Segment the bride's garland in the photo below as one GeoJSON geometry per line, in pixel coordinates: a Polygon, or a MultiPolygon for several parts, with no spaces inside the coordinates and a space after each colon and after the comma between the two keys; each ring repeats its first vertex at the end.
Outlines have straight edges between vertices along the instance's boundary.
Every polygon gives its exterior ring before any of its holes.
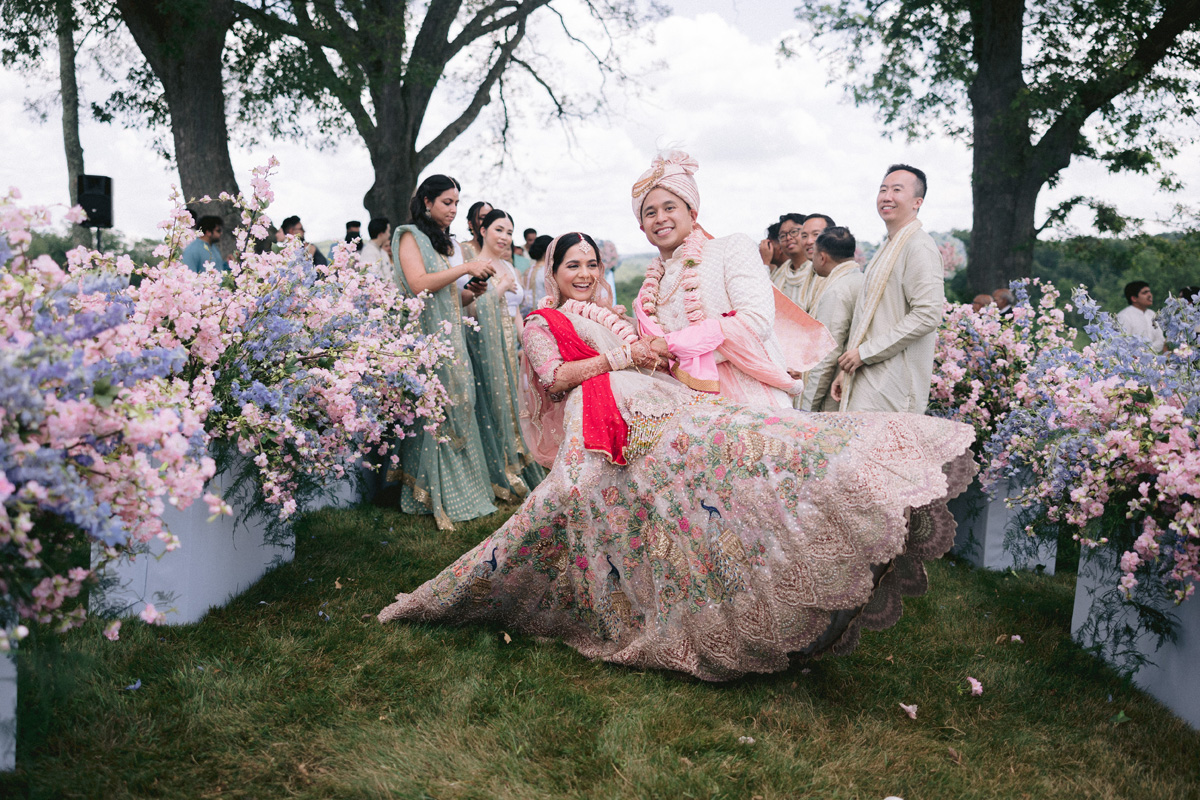
{"type": "MultiPolygon", "coordinates": [[[[681,249],[683,267],[680,284],[684,292],[683,304],[689,324],[703,321],[706,317],[699,291],[700,279],[697,267],[700,263],[703,246],[708,238],[698,225],[685,240],[681,249]]],[[[642,294],[642,307],[649,318],[662,327],[657,315],[661,289],[661,282],[665,272],[665,264],[659,255],[651,261],[647,268],[642,294]]]]}
{"type": "Polygon", "coordinates": [[[571,313],[597,323],[607,328],[625,343],[632,344],[639,339],[635,326],[629,321],[624,319],[614,311],[600,306],[594,303],[572,299],[568,299],[559,306],[560,311],[571,313]]]}

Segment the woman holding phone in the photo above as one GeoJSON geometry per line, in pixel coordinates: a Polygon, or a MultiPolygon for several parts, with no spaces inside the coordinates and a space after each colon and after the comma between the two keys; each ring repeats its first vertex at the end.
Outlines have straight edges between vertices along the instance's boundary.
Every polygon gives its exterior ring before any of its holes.
{"type": "Polygon", "coordinates": [[[463,335],[462,307],[486,291],[486,280],[495,273],[494,265],[481,261],[463,262],[462,253],[448,231],[457,213],[460,186],[456,180],[444,175],[430,175],[420,185],[410,205],[411,223],[395,229],[392,246],[396,282],[401,291],[413,297],[428,292],[425,308],[419,319],[424,335],[444,335],[444,322],[450,325],[448,337],[455,351],[455,360],[436,371],[449,396],[445,422],[435,434],[421,430],[399,443],[399,464],[385,464],[384,490],[398,491],[401,511],[414,514],[432,514],[440,530],[453,530],[453,522],[473,519],[496,511],[475,414],[476,393],[472,366],[463,335]],[[466,275],[475,281],[461,291],[455,281],[466,275]]]}

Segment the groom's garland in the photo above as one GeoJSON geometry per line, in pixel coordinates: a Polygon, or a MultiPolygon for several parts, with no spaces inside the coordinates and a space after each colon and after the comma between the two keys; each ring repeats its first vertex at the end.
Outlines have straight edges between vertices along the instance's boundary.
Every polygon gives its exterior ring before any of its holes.
{"type": "Polygon", "coordinates": [[[593,321],[607,328],[626,344],[632,344],[639,339],[635,326],[629,321],[624,319],[611,309],[604,308],[594,303],[572,299],[568,299],[559,306],[560,311],[568,312],[593,321]]]}
{"type": "MultiPolygon", "coordinates": [[[[683,262],[680,284],[685,293],[683,303],[689,324],[703,321],[706,317],[699,292],[700,278],[697,268],[701,261],[702,249],[708,238],[701,227],[696,226],[683,243],[681,255],[683,262]]],[[[661,256],[657,256],[648,265],[641,297],[642,308],[650,319],[662,329],[662,325],[657,315],[661,289],[661,282],[665,272],[665,265],[661,256]]]]}

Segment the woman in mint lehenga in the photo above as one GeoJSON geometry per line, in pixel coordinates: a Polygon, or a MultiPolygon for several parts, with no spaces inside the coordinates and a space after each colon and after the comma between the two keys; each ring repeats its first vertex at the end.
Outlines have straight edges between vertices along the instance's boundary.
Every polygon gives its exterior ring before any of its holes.
{"type": "Polygon", "coordinates": [[[414,514],[432,514],[440,530],[453,530],[453,522],[469,520],[495,512],[474,406],[477,398],[471,364],[463,336],[462,306],[487,289],[481,282],[460,290],[455,281],[463,275],[482,281],[495,273],[490,263],[464,260],[447,230],[458,211],[459,183],[444,175],[431,175],[422,182],[410,204],[411,224],[397,227],[392,246],[396,283],[403,292],[413,296],[428,292],[425,308],[420,317],[421,332],[428,336],[443,335],[443,322],[451,322],[449,337],[456,353],[455,361],[440,368],[437,373],[450,397],[445,420],[435,435],[421,430],[400,443],[399,464],[387,466],[386,484],[399,489],[401,511],[414,514]]]}
{"type": "Polygon", "coordinates": [[[521,435],[517,389],[519,380],[518,349],[520,317],[519,308],[524,291],[518,276],[506,257],[511,251],[513,220],[505,211],[495,209],[486,214],[479,224],[481,246],[477,259],[492,265],[497,272],[490,280],[488,291],[477,298],[467,313],[476,319],[477,329],[468,326],[464,334],[475,377],[476,391],[475,411],[492,488],[498,499],[507,502],[522,500],[545,476],[545,470],[533,460],[521,435]]]}

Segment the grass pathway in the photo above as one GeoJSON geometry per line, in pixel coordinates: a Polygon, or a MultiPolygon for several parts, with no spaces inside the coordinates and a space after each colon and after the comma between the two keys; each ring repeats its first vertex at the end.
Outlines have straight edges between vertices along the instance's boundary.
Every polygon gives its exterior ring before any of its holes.
{"type": "Polygon", "coordinates": [[[365,508],[311,514],[298,527],[297,558],[197,625],[152,628],[128,621],[117,644],[104,641],[94,623],[51,646],[22,651],[18,772],[0,778],[0,797],[459,798],[884,798],[1186,798],[1200,795],[1200,735],[1080,651],[1067,637],[1075,575],[987,574],[943,561],[931,565],[931,593],[908,601],[900,624],[882,633],[865,633],[855,654],[721,685],[585,661],[569,648],[491,629],[376,623],[373,615],[400,590],[410,590],[493,530],[508,510],[442,535],[426,520],[365,508]],[[965,692],[968,674],[984,682],[982,698],[965,692]],[[903,715],[900,702],[919,705],[916,721],[903,715]],[[1132,721],[1113,724],[1119,710],[1132,721]]]}

